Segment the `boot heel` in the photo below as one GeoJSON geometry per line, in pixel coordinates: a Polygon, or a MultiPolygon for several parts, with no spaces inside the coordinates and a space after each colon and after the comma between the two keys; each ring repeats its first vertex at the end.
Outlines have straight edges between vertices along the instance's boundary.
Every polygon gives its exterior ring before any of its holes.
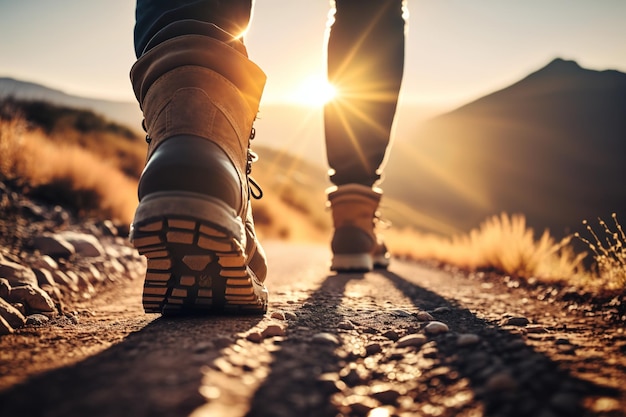
{"type": "Polygon", "coordinates": [[[131,233],[131,242],[138,251],[147,258],[147,268],[143,294],[143,304],[145,312],[169,314],[201,312],[220,313],[241,313],[262,314],[266,313],[268,294],[264,286],[246,265],[245,238],[242,221],[233,210],[218,200],[198,194],[182,192],[153,193],[142,200],[137,210],[131,233]]]}

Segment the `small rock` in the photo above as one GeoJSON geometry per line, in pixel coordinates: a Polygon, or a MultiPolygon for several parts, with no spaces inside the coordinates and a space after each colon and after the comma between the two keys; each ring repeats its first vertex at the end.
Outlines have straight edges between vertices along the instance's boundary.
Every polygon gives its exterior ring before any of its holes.
{"type": "Polygon", "coordinates": [[[11,298],[24,301],[32,311],[50,312],[55,310],[55,306],[50,296],[38,287],[27,286],[13,287],[11,293],[11,298]]]}
{"type": "Polygon", "coordinates": [[[339,345],[340,343],[339,339],[334,335],[330,333],[324,332],[323,332],[315,334],[312,338],[312,341],[316,343],[328,344],[339,345]]]}
{"type": "Polygon", "coordinates": [[[520,316],[515,316],[513,317],[508,317],[503,320],[501,324],[504,326],[510,326],[523,327],[527,326],[530,322],[526,317],[520,316]]]}
{"type": "Polygon", "coordinates": [[[37,284],[37,278],[34,272],[30,269],[18,263],[7,261],[2,261],[0,264],[0,277],[7,279],[11,286],[24,285],[26,284],[36,286],[37,284]]]}
{"type": "Polygon", "coordinates": [[[289,312],[285,312],[284,315],[287,320],[295,320],[297,319],[297,315],[295,313],[291,312],[287,311],[289,312]]]}
{"type": "Polygon", "coordinates": [[[10,327],[15,328],[20,327],[24,325],[26,320],[23,314],[17,309],[5,300],[0,298],[0,316],[7,322],[10,327]]]}
{"type": "Polygon", "coordinates": [[[105,251],[103,247],[95,236],[89,234],[72,232],[65,232],[58,235],[63,239],[71,244],[75,248],[75,253],[83,257],[104,257],[105,251]]]}
{"type": "Polygon", "coordinates": [[[463,347],[464,346],[469,346],[474,345],[480,342],[481,338],[477,335],[475,334],[468,333],[464,334],[460,334],[457,339],[457,346],[463,347]]]}
{"type": "Polygon", "coordinates": [[[337,325],[338,328],[344,330],[353,330],[355,329],[355,325],[350,321],[348,320],[344,320],[337,325]]]}
{"type": "Polygon", "coordinates": [[[373,355],[382,351],[382,347],[380,343],[371,343],[365,346],[366,355],[369,356],[373,355]]]}
{"type": "Polygon", "coordinates": [[[449,331],[449,328],[445,323],[437,321],[433,321],[429,323],[428,323],[424,329],[425,333],[429,334],[430,335],[435,335],[445,333],[449,331]]]}
{"type": "Polygon", "coordinates": [[[427,338],[421,334],[411,334],[403,337],[399,339],[396,343],[396,347],[400,348],[407,347],[420,347],[427,342],[427,338]]]}
{"type": "Polygon", "coordinates": [[[270,324],[263,330],[261,334],[262,334],[263,338],[273,337],[280,336],[284,336],[285,334],[285,329],[279,325],[275,324],[270,324]]]}
{"type": "Polygon", "coordinates": [[[76,250],[71,244],[60,236],[46,234],[48,235],[38,236],[33,239],[33,247],[44,255],[48,255],[56,259],[62,258],[65,259],[75,254],[76,250]]]}
{"type": "Polygon", "coordinates": [[[421,311],[416,314],[416,318],[420,321],[433,321],[434,319],[434,317],[429,313],[425,311],[421,311]]]}
{"type": "Polygon", "coordinates": [[[448,313],[452,310],[448,307],[438,307],[433,310],[433,313],[448,313]]]}
{"type": "Polygon", "coordinates": [[[485,385],[488,390],[493,392],[496,391],[510,391],[516,389],[518,385],[514,378],[509,373],[505,371],[495,373],[490,376],[485,385]]]}
{"type": "Polygon", "coordinates": [[[42,314],[32,314],[26,317],[26,324],[29,325],[41,326],[49,322],[50,319],[46,316],[42,314]]]}
{"type": "Polygon", "coordinates": [[[279,320],[285,320],[285,315],[284,313],[279,311],[274,311],[276,312],[272,312],[270,316],[271,318],[279,320]]]}
{"type": "Polygon", "coordinates": [[[389,330],[382,334],[382,336],[388,339],[393,341],[397,341],[399,338],[399,336],[397,332],[393,330],[389,330]]]}
{"type": "Polygon", "coordinates": [[[390,405],[395,404],[397,399],[401,396],[400,392],[394,389],[391,386],[384,384],[372,387],[372,391],[371,396],[375,399],[379,401],[380,403],[390,405]]]}

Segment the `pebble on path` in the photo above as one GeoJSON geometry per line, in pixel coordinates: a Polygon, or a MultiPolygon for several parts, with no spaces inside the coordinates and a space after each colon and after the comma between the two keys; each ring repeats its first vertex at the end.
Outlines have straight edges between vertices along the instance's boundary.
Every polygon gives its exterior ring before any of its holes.
{"type": "Polygon", "coordinates": [[[330,333],[324,332],[323,332],[315,334],[312,338],[312,341],[316,343],[339,345],[340,343],[339,339],[334,335],[330,333]]]}
{"type": "Polygon", "coordinates": [[[523,327],[527,326],[530,322],[526,317],[520,316],[516,316],[514,317],[510,317],[506,318],[502,321],[502,325],[505,326],[512,326],[523,327]]]}
{"type": "Polygon", "coordinates": [[[437,321],[433,321],[426,325],[424,329],[425,332],[430,335],[435,335],[445,333],[449,331],[449,327],[444,323],[437,321]]]}
{"type": "Polygon", "coordinates": [[[420,334],[411,334],[403,337],[399,339],[396,343],[396,347],[400,348],[407,347],[419,347],[426,343],[428,339],[424,335],[420,334]]]}
{"type": "Polygon", "coordinates": [[[481,338],[477,335],[475,334],[468,333],[464,334],[460,334],[457,339],[457,346],[463,347],[464,346],[469,346],[474,345],[480,342],[481,338]]]}
{"type": "Polygon", "coordinates": [[[262,332],[262,336],[265,338],[269,337],[284,336],[285,334],[285,329],[279,325],[277,324],[269,324],[262,332]]]}
{"type": "Polygon", "coordinates": [[[280,311],[274,311],[276,312],[272,312],[270,316],[271,318],[281,320],[285,320],[286,317],[284,313],[280,311]]]}
{"type": "Polygon", "coordinates": [[[416,316],[419,321],[433,321],[434,319],[434,317],[429,313],[425,311],[421,311],[417,313],[416,316]]]}

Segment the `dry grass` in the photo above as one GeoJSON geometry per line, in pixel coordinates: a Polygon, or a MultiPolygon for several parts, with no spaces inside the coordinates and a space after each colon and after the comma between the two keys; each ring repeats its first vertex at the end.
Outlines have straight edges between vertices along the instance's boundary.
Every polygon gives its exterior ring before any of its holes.
{"type": "Polygon", "coordinates": [[[546,231],[539,238],[535,238],[533,230],[527,227],[524,216],[503,214],[488,219],[477,228],[465,235],[448,238],[440,236],[419,233],[409,229],[401,230],[389,230],[385,235],[392,254],[418,260],[433,260],[471,270],[494,270],[503,274],[528,278],[533,277],[545,280],[557,280],[580,284],[589,285],[589,274],[585,272],[582,263],[585,254],[575,254],[570,244],[570,238],[557,242],[546,231]]]}
{"type": "Polygon", "coordinates": [[[606,222],[599,218],[598,221],[604,235],[604,239],[601,239],[599,234],[589,225],[587,221],[582,222],[586,225],[587,230],[591,236],[592,241],[576,233],[576,237],[583,241],[589,248],[592,252],[597,266],[597,274],[612,287],[622,288],[626,288],[626,235],[614,212],[612,216],[614,230],[606,222]]]}
{"type": "Polygon", "coordinates": [[[136,181],[123,174],[117,167],[107,162],[97,155],[78,146],[62,143],[54,143],[39,130],[30,131],[25,128],[25,123],[19,117],[0,122],[0,153],[2,157],[0,165],[0,176],[12,180],[17,180],[28,187],[32,192],[68,205],[80,215],[95,215],[127,223],[131,221],[136,204],[136,181]]]}

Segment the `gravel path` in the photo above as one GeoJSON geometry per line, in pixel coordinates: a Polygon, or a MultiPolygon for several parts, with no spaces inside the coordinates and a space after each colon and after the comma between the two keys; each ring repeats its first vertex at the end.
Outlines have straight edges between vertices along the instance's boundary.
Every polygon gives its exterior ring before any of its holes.
{"type": "Polygon", "coordinates": [[[143,313],[140,305],[141,279],[121,281],[84,304],[76,304],[74,313],[54,319],[46,326],[28,325],[0,338],[0,416],[287,416],[525,416],[548,417],[571,416],[626,416],[626,340],[623,311],[589,304],[560,288],[521,285],[514,280],[475,275],[395,261],[390,270],[363,274],[329,275],[327,268],[328,251],[323,247],[272,243],[265,246],[270,257],[270,311],[263,317],[196,317],[169,319],[143,313]]]}

